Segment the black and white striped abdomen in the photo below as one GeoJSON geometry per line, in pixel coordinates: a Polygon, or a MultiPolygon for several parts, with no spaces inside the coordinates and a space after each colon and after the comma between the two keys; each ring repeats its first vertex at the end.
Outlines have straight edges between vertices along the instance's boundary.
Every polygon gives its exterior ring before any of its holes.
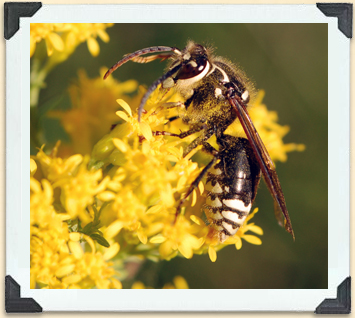
{"type": "Polygon", "coordinates": [[[219,239],[222,243],[229,236],[233,236],[243,224],[251,209],[256,193],[260,178],[260,170],[250,145],[247,139],[224,135],[216,140],[221,147],[217,157],[220,160],[208,171],[206,185],[207,194],[206,203],[204,207],[207,218],[212,226],[218,231],[219,239]]]}

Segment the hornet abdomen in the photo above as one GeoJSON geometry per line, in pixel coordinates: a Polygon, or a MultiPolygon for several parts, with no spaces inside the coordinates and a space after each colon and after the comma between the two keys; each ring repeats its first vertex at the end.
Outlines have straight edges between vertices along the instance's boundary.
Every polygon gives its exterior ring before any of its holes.
{"type": "Polygon", "coordinates": [[[212,226],[218,233],[220,242],[225,241],[229,236],[233,236],[243,224],[251,209],[252,204],[256,195],[257,189],[260,179],[260,169],[250,145],[247,139],[234,137],[227,135],[223,135],[216,140],[220,148],[217,156],[219,160],[209,171],[207,175],[206,187],[207,193],[206,203],[204,207],[207,218],[212,226]]]}

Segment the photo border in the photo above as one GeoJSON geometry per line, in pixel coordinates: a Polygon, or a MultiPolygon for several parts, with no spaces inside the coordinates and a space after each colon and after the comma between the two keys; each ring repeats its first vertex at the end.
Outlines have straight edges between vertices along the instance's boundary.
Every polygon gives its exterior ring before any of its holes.
{"type": "Polygon", "coordinates": [[[350,40],[338,30],[337,18],[328,18],[314,5],[123,5],[44,5],[32,18],[20,18],[20,28],[6,44],[6,163],[6,274],[11,276],[21,287],[21,297],[30,297],[37,301],[45,311],[219,311],[294,311],[314,311],[323,300],[337,298],[337,288],[344,279],[350,275],[349,264],[350,247],[349,242],[350,213],[349,200],[349,139],[350,131],[349,122],[343,119],[349,117],[350,40]],[[199,23],[328,23],[328,88],[328,116],[329,120],[328,141],[328,193],[332,194],[328,199],[328,289],[270,290],[129,290],[30,290],[30,258],[27,243],[30,237],[29,220],[30,216],[29,211],[29,133],[30,59],[28,58],[30,46],[30,23],[76,22],[163,23],[184,23],[193,21],[199,23]],[[95,301],[100,296],[100,302],[95,301]]]}

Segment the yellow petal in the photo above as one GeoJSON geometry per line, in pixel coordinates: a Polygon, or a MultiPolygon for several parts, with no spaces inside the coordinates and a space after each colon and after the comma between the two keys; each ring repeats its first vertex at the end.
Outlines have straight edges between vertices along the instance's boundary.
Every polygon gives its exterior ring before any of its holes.
{"type": "Polygon", "coordinates": [[[71,275],[62,279],[62,282],[66,284],[73,284],[79,282],[81,280],[81,276],[77,274],[73,274],[75,275],[71,275]]]}
{"type": "Polygon", "coordinates": [[[195,190],[193,190],[191,203],[191,207],[192,207],[196,204],[197,198],[197,194],[195,190]]]}
{"type": "Polygon", "coordinates": [[[96,249],[94,241],[90,236],[83,234],[83,238],[87,241],[87,243],[90,245],[92,252],[93,255],[96,251],[96,249]]]}
{"type": "Polygon", "coordinates": [[[237,250],[240,250],[242,247],[242,241],[240,237],[238,236],[233,237],[237,240],[236,241],[235,245],[237,250]]]}
{"type": "Polygon", "coordinates": [[[118,253],[120,249],[120,245],[116,242],[106,249],[104,255],[103,254],[103,259],[107,261],[108,260],[114,257],[118,253]]]}
{"type": "Polygon", "coordinates": [[[203,225],[204,224],[203,220],[195,215],[191,215],[190,218],[193,222],[199,225],[203,225]]]}
{"type": "Polygon", "coordinates": [[[69,234],[69,239],[74,242],[78,242],[80,240],[81,236],[81,234],[77,232],[73,232],[69,234]]]}
{"type": "Polygon", "coordinates": [[[148,239],[147,240],[147,236],[146,235],[143,231],[139,230],[137,231],[137,235],[140,241],[144,244],[146,244],[148,239]]]}
{"type": "Polygon", "coordinates": [[[191,259],[193,255],[193,252],[191,248],[188,244],[180,244],[178,247],[179,252],[186,258],[189,259],[191,259]]]}
{"type": "Polygon", "coordinates": [[[255,245],[261,245],[262,243],[261,239],[253,235],[243,235],[242,238],[246,240],[248,242],[255,245]]]}
{"type": "Polygon", "coordinates": [[[71,251],[76,259],[81,259],[84,254],[84,253],[81,247],[80,243],[71,241],[69,241],[68,244],[71,251]]]}
{"type": "Polygon", "coordinates": [[[98,43],[95,38],[89,37],[87,41],[87,45],[90,53],[91,53],[91,55],[95,57],[99,55],[100,51],[100,48],[98,43]]]}
{"type": "Polygon", "coordinates": [[[50,42],[56,50],[62,52],[64,49],[64,43],[61,37],[56,33],[52,33],[54,32],[50,33],[48,37],[50,42]]]}
{"type": "Polygon", "coordinates": [[[157,205],[153,206],[146,211],[146,214],[154,214],[162,210],[163,207],[160,205],[157,205]]]}
{"type": "Polygon", "coordinates": [[[37,165],[35,161],[31,158],[30,161],[30,175],[33,176],[37,170],[37,165]]]}
{"type": "Polygon", "coordinates": [[[116,289],[122,289],[122,283],[118,280],[114,278],[113,278],[111,282],[112,283],[112,287],[116,289]]]}
{"type": "Polygon", "coordinates": [[[261,227],[254,225],[247,225],[247,230],[250,231],[251,231],[259,235],[263,235],[263,231],[261,227]]]}
{"type": "Polygon", "coordinates": [[[198,186],[201,196],[204,192],[204,185],[202,181],[201,180],[198,186]]]}
{"type": "Polygon", "coordinates": [[[157,235],[155,236],[151,238],[150,237],[150,241],[149,239],[150,243],[157,244],[162,243],[166,241],[166,238],[164,236],[160,235],[157,235]]]}
{"type": "Polygon", "coordinates": [[[177,289],[189,289],[189,287],[185,279],[181,276],[177,276],[175,277],[174,277],[173,281],[176,288],[177,289]]]}
{"type": "Polygon", "coordinates": [[[215,249],[211,246],[209,246],[208,251],[209,256],[211,261],[214,262],[215,262],[217,258],[217,254],[215,249]]]}
{"type": "Polygon", "coordinates": [[[41,192],[41,186],[38,180],[37,180],[33,178],[31,178],[30,181],[30,187],[31,191],[35,192],[33,193],[37,193],[41,192]]]}
{"type": "Polygon", "coordinates": [[[175,203],[174,194],[173,196],[172,188],[170,183],[167,183],[165,189],[160,190],[160,196],[164,205],[167,207],[172,207],[175,203]]]}
{"type": "Polygon", "coordinates": [[[77,45],[77,42],[78,40],[75,34],[73,33],[75,32],[71,32],[67,35],[66,40],[66,45],[67,49],[72,50],[70,49],[74,49],[72,48],[77,45]]]}
{"type": "Polygon", "coordinates": [[[75,268],[75,264],[69,264],[71,265],[66,265],[61,267],[55,272],[55,276],[59,278],[63,277],[71,273],[72,273],[75,268]]]}
{"type": "Polygon", "coordinates": [[[117,99],[116,102],[129,114],[132,118],[132,112],[130,106],[125,101],[121,99],[117,99]]]}
{"type": "Polygon", "coordinates": [[[118,220],[115,221],[109,225],[105,231],[105,235],[104,235],[106,239],[108,239],[112,238],[117,235],[122,228],[123,226],[122,222],[118,220]]]}
{"type": "Polygon", "coordinates": [[[116,148],[120,150],[121,152],[126,153],[128,149],[128,147],[126,143],[120,139],[116,138],[113,138],[112,141],[116,148]]]}
{"type": "Polygon", "coordinates": [[[146,140],[151,140],[153,135],[152,136],[152,131],[150,127],[147,123],[143,122],[141,122],[139,123],[141,131],[146,140]]]}
{"type": "Polygon", "coordinates": [[[30,39],[30,57],[32,57],[36,49],[36,42],[32,36],[30,39]]]}
{"type": "Polygon", "coordinates": [[[118,116],[127,122],[129,121],[129,119],[126,113],[122,111],[117,111],[116,114],[118,116]]]}
{"type": "Polygon", "coordinates": [[[102,29],[98,29],[97,32],[98,36],[103,40],[101,41],[107,42],[105,43],[109,42],[110,39],[108,34],[103,30],[102,29]]]}
{"type": "Polygon", "coordinates": [[[45,42],[46,42],[47,54],[48,56],[52,56],[53,52],[53,46],[48,37],[48,39],[47,39],[46,37],[45,42]]]}
{"type": "Polygon", "coordinates": [[[106,202],[106,201],[110,201],[115,199],[116,195],[115,193],[109,191],[105,191],[103,192],[98,194],[97,197],[99,199],[106,202]]]}
{"type": "Polygon", "coordinates": [[[132,285],[131,289],[145,289],[145,286],[142,282],[138,281],[139,282],[134,282],[132,285]]]}
{"type": "Polygon", "coordinates": [[[81,162],[82,164],[83,159],[84,159],[82,155],[78,154],[74,155],[68,158],[65,163],[67,164],[65,165],[73,168],[77,167],[81,162]]]}

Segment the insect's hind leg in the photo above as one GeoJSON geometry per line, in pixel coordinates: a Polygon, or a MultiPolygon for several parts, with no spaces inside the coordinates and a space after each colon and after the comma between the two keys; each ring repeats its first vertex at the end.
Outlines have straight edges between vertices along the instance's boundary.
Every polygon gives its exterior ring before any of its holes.
{"type": "Polygon", "coordinates": [[[211,167],[217,162],[218,158],[218,152],[212,146],[205,142],[204,144],[203,142],[203,150],[213,155],[214,156],[212,160],[207,164],[197,177],[191,184],[188,190],[180,201],[177,207],[175,215],[174,223],[175,223],[180,212],[181,208],[183,204],[187,199],[193,191],[195,189],[199,186],[198,185],[203,178],[211,167]]]}

